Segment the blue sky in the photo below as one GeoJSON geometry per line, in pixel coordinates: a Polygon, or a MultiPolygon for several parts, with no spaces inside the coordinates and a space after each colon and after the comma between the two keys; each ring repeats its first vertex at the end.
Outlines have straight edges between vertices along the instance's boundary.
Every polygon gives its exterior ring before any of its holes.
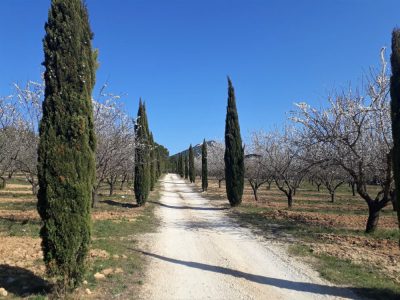
{"type": "MultiPolygon", "coordinates": [[[[324,98],[332,88],[357,82],[369,67],[378,63],[379,51],[382,46],[390,47],[391,30],[400,24],[400,0],[283,0],[277,1],[257,0],[167,0],[87,0],[92,29],[95,34],[94,46],[99,49],[100,67],[97,74],[97,84],[94,94],[103,83],[108,82],[110,92],[124,94],[123,100],[130,114],[136,114],[139,96],[146,101],[150,126],[157,141],[169,148],[171,153],[183,150],[191,143],[196,144],[205,139],[223,139],[227,91],[226,75],[230,75],[235,87],[242,133],[245,138],[254,129],[267,129],[283,123],[294,102],[304,101],[317,105],[324,102],[324,98]]],[[[10,94],[12,83],[39,79],[43,62],[42,41],[50,0],[0,0],[0,95],[10,94]]]]}

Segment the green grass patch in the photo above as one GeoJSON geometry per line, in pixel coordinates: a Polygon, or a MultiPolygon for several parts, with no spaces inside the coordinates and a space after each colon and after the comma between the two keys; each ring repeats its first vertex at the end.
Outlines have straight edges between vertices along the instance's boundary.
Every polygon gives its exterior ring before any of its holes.
{"type": "MultiPolygon", "coordinates": [[[[312,252],[310,247],[299,243],[295,243],[289,247],[289,253],[295,256],[311,258],[307,260],[324,278],[334,283],[354,286],[353,290],[362,296],[369,297],[373,299],[400,299],[400,286],[391,279],[372,266],[355,264],[348,260],[341,259],[328,255],[318,255],[312,252]]],[[[361,230],[356,230],[318,226],[296,222],[289,220],[274,220],[262,214],[272,209],[249,206],[242,206],[233,210],[232,214],[239,222],[243,226],[249,227],[264,235],[268,238],[278,239],[290,237],[293,244],[293,237],[298,241],[302,241],[308,243],[313,243],[320,240],[320,234],[329,233],[344,236],[365,236],[375,239],[388,239],[398,241],[400,236],[398,229],[388,230],[379,229],[370,235],[361,230]]]]}
{"type": "Polygon", "coordinates": [[[27,201],[11,202],[0,202],[0,210],[18,210],[23,211],[32,210],[36,210],[36,205],[38,204],[34,201],[28,200],[27,201]]]}
{"type": "MultiPolygon", "coordinates": [[[[119,208],[124,209],[136,210],[141,209],[139,215],[133,213],[132,219],[108,220],[98,220],[93,223],[92,237],[93,235],[92,249],[98,249],[106,251],[110,255],[107,259],[102,258],[96,259],[91,264],[90,269],[87,275],[88,286],[91,290],[100,289],[104,295],[108,295],[113,298],[124,293],[124,291],[142,283],[141,279],[144,271],[144,263],[142,255],[136,251],[138,240],[138,235],[155,231],[159,223],[154,214],[155,205],[148,202],[144,208],[119,208]],[[108,268],[122,268],[124,273],[108,275],[106,279],[100,282],[95,280],[94,274],[108,268]]],[[[159,195],[157,190],[150,195],[149,200],[158,201],[159,195]]]]}
{"type": "Polygon", "coordinates": [[[17,220],[10,218],[0,218],[0,231],[2,235],[11,236],[15,236],[22,237],[20,236],[38,237],[41,224],[40,221],[30,220],[17,220]]]}
{"type": "Polygon", "coordinates": [[[308,246],[296,244],[289,247],[289,253],[295,256],[306,257],[310,257],[315,258],[310,261],[315,270],[319,272],[321,276],[331,282],[341,285],[350,285],[354,286],[353,290],[358,294],[365,297],[373,299],[383,299],[392,300],[399,299],[400,295],[400,286],[392,280],[372,267],[366,264],[361,265],[353,263],[349,260],[340,259],[326,254],[314,254],[308,246]]]}

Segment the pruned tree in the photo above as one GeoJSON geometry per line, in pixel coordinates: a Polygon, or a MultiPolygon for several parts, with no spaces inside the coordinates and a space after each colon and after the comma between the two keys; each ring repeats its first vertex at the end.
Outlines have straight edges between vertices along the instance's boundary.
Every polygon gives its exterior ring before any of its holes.
{"type": "Polygon", "coordinates": [[[267,160],[273,174],[274,180],[278,189],[286,195],[289,209],[293,206],[293,198],[303,179],[306,175],[310,167],[302,161],[303,150],[296,142],[294,130],[290,127],[284,127],[283,131],[281,132],[277,130],[267,134],[264,137],[267,160]]]}
{"type": "Polygon", "coordinates": [[[262,132],[253,132],[251,135],[251,142],[248,146],[246,150],[247,154],[245,156],[245,176],[249,183],[252,189],[255,201],[259,201],[258,194],[258,190],[262,185],[266,183],[273,178],[273,173],[270,166],[268,162],[268,156],[266,150],[267,145],[266,134],[262,132]]]}
{"type": "Polygon", "coordinates": [[[370,73],[365,79],[366,85],[359,91],[354,91],[350,88],[329,97],[329,107],[322,109],[316,109],[304,103],[297,104],[297,111],[293,112],[292,119],[302,125],[297,134],[305,147],[310,147],[317,144],[330,150],[316,160],[323,161],[329,161],[345,170],[354,181],[358,193],[368,206],[369,214],[366,226],[366,232],[373,232],[377,226],[381,209],[387,205],[391,200],[393,193],[392,162],[392,149],[393,145],[390,116],[389,78],[387,72],[387,65],[384,55],[384,48],[381,53],[381,68],[377,71],[372,69],[370,73]],[[381,188],[376,194],[373,189],[368,189],[368,183],[374,183],[381,188]]]}
{"type": "Polygon", "coordinates": [[[219,188],[221,188],[221,182],[226,179],[225,178],[225,166],[224,159],[225,147],[223,143],[221,142],[215,141],[211,143],[211,144],[208,148],[208,172],[210,176],[215,177],[218,181],[219,188]]]}

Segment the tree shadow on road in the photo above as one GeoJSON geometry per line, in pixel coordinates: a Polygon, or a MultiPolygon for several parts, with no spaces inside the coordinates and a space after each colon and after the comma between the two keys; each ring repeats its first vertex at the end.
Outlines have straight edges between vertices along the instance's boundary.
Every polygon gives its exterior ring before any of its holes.
{"type": "Polygon", "coordinates": [[[50,292],[51,288],[50,283],[46,281],[29,270],[23,268],[2,264],[0,266],[0,287],[6,288],[5,289],[16,296],[23,297],[28,297],[33,295],[42,294],[46,294],[50,292]]]}
{"type": "Polygon", "coordinates": [[[190,206],[185,206],[187,205],[182,206],[178,206],[166,204],[156,201],[149,201],[147,202],[151,203],[164,207],[174,209],[182,209],[197,210],[214,211],[225,210],[230,209],[227,207],[208,207],[190,206]]]}
{"type": "Polygon", "coordinates": [[[179,260],[140,250],[129,248],[132,250],[140,253],[144,255],[168,262],[202,270],[228,275],[239,278],[243,278],[253,282],[301,292],[305,292],[323,295],[329,295],[337,297],[351,298],[352,299],[356,298],[352,291],[364,294],[374,294],[379,293],[384,296],[384,299],[398,299],[399,295],[389,290],[376,289],[372,288],[350,288],[334,286],[305,282],[298,282],[252,274],[228,268],[190,261],[179,260]]]}

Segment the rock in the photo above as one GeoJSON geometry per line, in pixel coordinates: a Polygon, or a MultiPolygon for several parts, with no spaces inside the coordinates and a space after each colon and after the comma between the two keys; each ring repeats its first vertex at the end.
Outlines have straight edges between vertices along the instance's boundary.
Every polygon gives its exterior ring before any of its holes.
{"type": "Polygon", "coordinates": [[[90,295],[91,294],[92,294],[91,290],[88,288],[85,289],[86,294],[90,295]]]}
{"type": "Polygon", "coordinates": [[[126,255],[122,255],[122,258],[126,259],[128,257],[126,255]]]}
{"type": "Polygon", "coordinates": [[[112,268],[108,268],[101,271],[101,273],[105,275],[106,276],[107,276],[113,273],[113,269],[112,268]]]}
{"type": "Polygon", "coordinates": [[[88,283],[85,279],[83,282],[84,285],[87,285],[88,283]]]}
{"type": "Polygon", "coordinates": [[[117,268],[114,270],[114,274],[117,274],[124,273],[123,269],[121,268],[117,268]]]}
{"type": "Polygon", "coordinates": [[[101,280],[105,279],[105,275],[97,272],[97,273],[94,274],[94,278],[97,280],[101,280]]]}
{"type": "Polygon", "coordinates": [[[0,296],[6,297],[8,294],[7,290],[3,288],[0,288],[0,296]]]}
{"type": "Polygon", "coordinates": [[[114,254],[113,257],[115,259],[119,259],[119,255],[114,254]]]}

